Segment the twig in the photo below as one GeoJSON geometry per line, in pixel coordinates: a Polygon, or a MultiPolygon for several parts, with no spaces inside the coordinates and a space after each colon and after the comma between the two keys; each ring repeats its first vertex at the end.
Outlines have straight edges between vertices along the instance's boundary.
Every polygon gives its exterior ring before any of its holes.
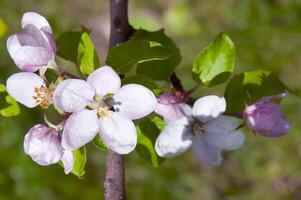
{"type": "MultiPolygon", "coordinates": [[[[106,172],[104,184],[104,196],[106,200],[126,200],[125,180],[125,176],[124,163],[123,156],[113,151],[108,150],[106,161],[106,172]]],[[[110,15],[111,21],[110,38],[110,42],[109,46],[110,48],[118,44],[126,41],[130,38],[133,33],[133,29],[130,25],[128,21],[128,0],[110,0],[110,15]]]]}

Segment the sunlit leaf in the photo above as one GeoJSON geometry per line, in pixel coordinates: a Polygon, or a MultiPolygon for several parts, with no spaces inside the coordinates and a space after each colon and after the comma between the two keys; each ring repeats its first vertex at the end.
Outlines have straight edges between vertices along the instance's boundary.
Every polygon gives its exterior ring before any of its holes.
{"type": "MultiPolygon", "coordinates": [[[[4,116],[5,117],[10,117],[15,116],[20,114],[20,109],[18,104],[15,100],[14,98],[9,95],[5,96],[5,102],[9,105],[5,107],[0,109],[0,115],[4,116]]],[[[6,89],[5,85],[1,84],[0,85],[0,91],[1,93],[6,91],[6,89]]]]}
{"type": "Polygon", "coordinates": [[[89,33],[84,32],[81,36],[80,42],[78,48],[78,53],[77,62],[79,66],[80,71],[85,75],[87,75],[91,73],[97,68],[99,67],[99,60],[93,44],[88,34],[89,33]]]}
{"type": "Polygon", "coordinates": [[[106,151],[108,149],[104,143],[103,142],[98,133],[92,141],[93,144],[99,149],[103,151],[106,151]]]}
{"type": "Polygon", "coordinates": [[[156,60],[162,60],[166,59],[170,56],[171,52],[165,49],[164,49],[160,46],[152,46],[149,41],[129,41],[115,46],[109,50],[108,55],[105,63],[112,67],[118,72],[122,74],[127,72],[129,71],[138,64],[139,64],[156,60]]]}
{"type": "Polygon", "coordinates": [[[159,135],[160,131],[154,123],[147,118],[146,118],[138,122],[137,128],[138,138],[138,143],[136,149],[139,155],[155,167],[158,167],[164,159],[161,158],[156,154],[154,146],[156,139],[159,135]]]}
{"type": "Polygon", "coordinates": [[[74,151],[73,150],[74,160],[74,164],[73,168],[71,172],[72,173],[77,176],[80,177],[82,177],[85,173],[85,165],[87,160],[86,155],[86,151],[85,147],[86,146],[82,147],[81,148],[74,151]]]}
{"type": "Polygon", "coordinates": [[[245,72],[234,76],[229,82],[226,87],[225,93],[225,97],[227,102],[227,112],[240,112],[244,110],[245,104],[250,104],[255,102],[264,96],[276,95],[285,91],[287,88],[278,78],[269,71],[258,70],[256,71],[245,72]]]}
{"type": "Polygon", "coordinates": [[[235,49],[234,44],[231,40],[225,33],[221,33],[221,34],[217,36],[215,40],[199,54],[194,62],[192,70],[194,74],[196,74],[204,85],[209,86],[217,85],[224,82],[228,79],[234,68],[235,56],[235,49]]]}

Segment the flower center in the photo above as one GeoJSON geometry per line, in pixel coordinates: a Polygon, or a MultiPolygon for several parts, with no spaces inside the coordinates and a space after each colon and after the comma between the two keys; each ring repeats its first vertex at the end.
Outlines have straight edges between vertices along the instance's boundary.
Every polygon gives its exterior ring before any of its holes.
{"type": "Polygon", "coordinates": [[[106,107],[101,107],[97,108],[97,114],[99,118],[103,118],[109,116],[111,112],[109,108],[110,107],[104,106],[106,107]]]}
{"type": "Polygon", "coordinates": [[[203,124],[200,122],[195,122],[192,127],[192,129],[193,133],[197,136],[198,135],[204,134],[205,130],[204,132],[203,124]]]}
{"type": "Polygon", "coordinates": [[[42,109],[47,109],[52,102],[53,100],[52,95],[52,91],[45,86],[41,85],[40,87],[35,87],[34,90],[35,96],[31,97],[41,106],[42,109]]]}

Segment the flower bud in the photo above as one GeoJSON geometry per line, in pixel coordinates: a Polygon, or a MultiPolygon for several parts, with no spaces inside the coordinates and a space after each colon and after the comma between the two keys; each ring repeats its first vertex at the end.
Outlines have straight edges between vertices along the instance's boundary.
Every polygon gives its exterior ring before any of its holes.
{"type": "Polygon", "coordinates": [[[159,95],[157,99],[158,101],[157,108],[156,106],[155,112],[164,118],[165,121],[168,122],[174,119],[177,119],[183,116],[184,114],[182,110],[182,105],[183,107],[184,103],[179,97],[166,93],[162,93],[164,94],[159,95]]]}
{"type": "Polygon", "coordinates": [[[288,132],[290,128],[290,124],[289,120],[285,117],[282,111],[278,105],[272,102],[273,97],[274,98],[280,98],[284,96],[282,95],[283,96],[277,95],[279,96],[269,97],[265,97],[260,100],[254,104],[247,106],[244,112],[244,117],[247,123],[248,127],[258,134],[268,137],[277,137],[285,134],[288,133],[288,132]]]}
{"type": "Polygon", "coordinates": [[[38,124],[31,128],[25,136],[24,143],[24,149],[25,153],[29,155],[33,160],[39,164],[44,166],[56,163],[62,158],[63,154],[63,150],[58,132],[54,129],[41,124],[38,124]]]}
{"type": "Polygon", "coordinates": [[[10,55],[14,61],[17,66],[23,71],[34,72],[38,70],[42,67],[53,65],[56,48],[55,42],[53,38],[50,25],[44,17],[36,13],[28,12],[23,15],[22,20],[22,32],[12,35],[8,38],[7,43],[7,48],[10,55]]]}

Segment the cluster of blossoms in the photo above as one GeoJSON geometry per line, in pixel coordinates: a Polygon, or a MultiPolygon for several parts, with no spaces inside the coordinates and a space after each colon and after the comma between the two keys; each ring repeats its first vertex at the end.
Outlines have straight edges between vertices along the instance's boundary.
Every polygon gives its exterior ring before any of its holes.
{"type": "MultiPolygon", "coordinates": [[[[86,80],[71,78],[66,80],[63,76],[58,82],[49,84],[44,76],[40,76],[34,72],[39,71],[41,75],[49,68],[59,70],[55,63],[56,47],[52,34],[51,27],[45,18],[36,13],[29,12],[23,15],[22,24],[23,31],[9,37],[7,43],[8,50],[15,63],[22,71],[9,77],[6,84],[8,93],[24,106],[31,108],[38,106],[46,110],[51,103],[65,118],[58,127],[46,121],[47,125],[39,124],[32,127],[25,136],[24,143],[24,150],[36,162],[41,165],[49,165],[62,161],[66,173],[71,172],[74,162],[73,151],[90,142],[98,134],[108,148],[120,154],[127,154],[135,149],[137,142],[137,131],[133,121],[144,117],[154,112],[163,117],[166,123],[155,144],[156,151],[160,157],[172,157],[183,153],[192,146],[198,157],[204,163],[210,165],[219,165],[222,159],[221,153],[222,149],[235,150],[242,146],[246,137],[240,128],[244,120],[225,115],[226,107],[225,98],[211,95],[203,97],[195,101],[192,107],[184,102],[181,98],[167,93],[161,94],[158,98],[147,88],[138,84],[128,84],[121,87],[121,80],[118,74],[109,66],[102,66],[90,74],[86,80]]],[[[254,104],[246,107],[243,117],[249,127],[257,133],[266,136],[279,136],[288,132],[290,125],[277,104],[271,102],[275,98],[280,98],[285,95],[272,97],[266,97],[254,104]]]]}

